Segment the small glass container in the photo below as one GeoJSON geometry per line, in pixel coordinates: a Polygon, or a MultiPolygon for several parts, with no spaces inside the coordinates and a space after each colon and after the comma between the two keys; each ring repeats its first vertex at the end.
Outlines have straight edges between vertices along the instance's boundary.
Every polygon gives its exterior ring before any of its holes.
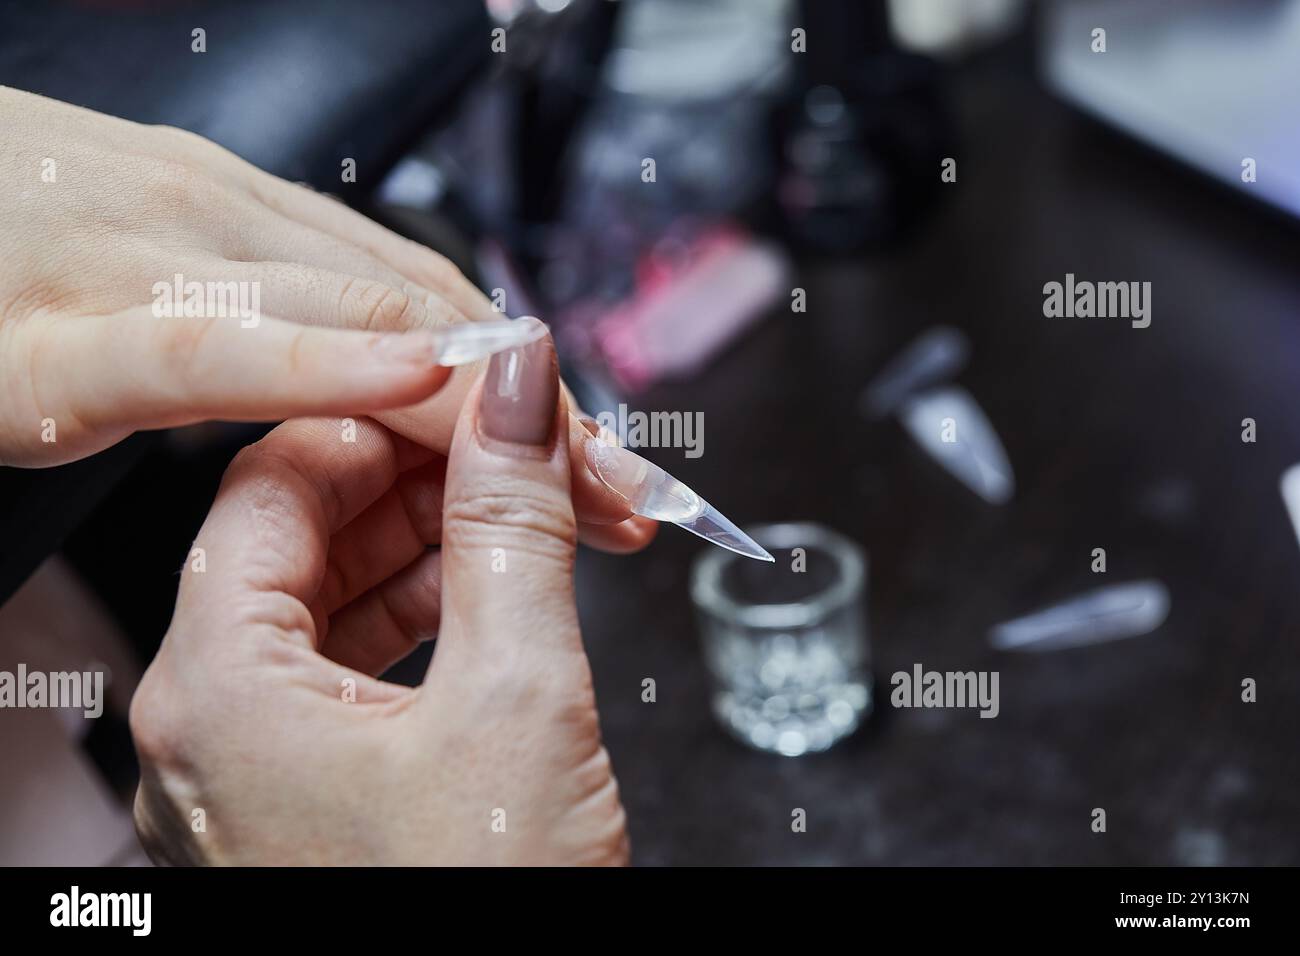
{"type": "Polygon", "coordinates": [[[809,523],[782,523],[749,528],[751,536],[775,556],[775,563],[759,562],[714,547],[703,551],[693,566],[691,588],[707,665],[713,680],[712,709],[724,727],[742,742],[758,749],[792,756],[821,751],[853,732],[871,710],[872,688],[865,602],[867,563],[863,551],[852,541],[829,528],[809,523]]]}

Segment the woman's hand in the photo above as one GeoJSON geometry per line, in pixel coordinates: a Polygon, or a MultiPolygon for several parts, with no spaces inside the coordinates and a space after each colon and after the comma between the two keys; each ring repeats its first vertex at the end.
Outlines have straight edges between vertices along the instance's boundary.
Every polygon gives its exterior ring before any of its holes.
{"type": "MultiPolygon", "coordinates": [[[[334,200],[270,176],[199,136],[173,128],[143,126],[11,89],[0,88],[0,223],[0,465],[43,466],[79,459],[138,431],[211,419],[272,421],[296,415],[356,415],[390,410],[380,419],[407,437],[445,454],[459,410],[478,368],[452,374],[434,364],[435,345],[425,334],[389,335],[502,317],[446,259],[383,228],[334,200]],[[204,290],[189,311],[185,308],[192,288],[204,290]]],[[[588,470],[580,450],[587,433],[571,415],[566,424],[583,539],[612,550],[635,550],[653,537],[654,524],[638,518],[588,470]]]]}
{"type": "Polygon", "coordinates": [[[354,444],[341,443],[335,421],[299,420],[283,425],[234,460],[197,542],[207,569],[185,569],[173,623],[133,702],[131,722],[143,769],[135,816],[145,846],[158,861],[254,864],[621,863],[628,857],[623,811],[599,730],[589,668],[579,633],[572,578],[576,528],[570,494],[565,401],[560,394],[550,339],[493,358],[484,382],[465,404],[447,460],[363,419],[354,444]],[[374,678],[437,630],[438,646],[423,686],[409,690],[374,678]]]}

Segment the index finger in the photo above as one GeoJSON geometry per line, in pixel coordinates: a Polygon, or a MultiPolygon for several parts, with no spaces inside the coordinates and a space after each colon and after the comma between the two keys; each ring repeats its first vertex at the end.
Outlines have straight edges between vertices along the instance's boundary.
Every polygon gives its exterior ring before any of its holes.
{"type": "Polygon", "coordinates": [[[261,441],[241,451],[226,472],[212,508],[195,542],[202,566],[199,571],[192,552],[181,582],[180,601],[242,602],[249,594],[284,594],[300,603],[304,611],[318,593],[325,570],[331,535],[386,493],[401,472],[431,459],[434,453],[396,436],[372,420],[362,418],[355,421],[355,436],[338,419],[297,419],[279,426],[261,441]]]}

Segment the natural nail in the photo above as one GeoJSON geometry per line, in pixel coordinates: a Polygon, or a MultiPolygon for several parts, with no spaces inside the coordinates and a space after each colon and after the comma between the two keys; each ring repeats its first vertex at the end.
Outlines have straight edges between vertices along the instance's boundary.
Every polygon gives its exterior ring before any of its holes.
{"type": "Polygon", "coordinates": [[[599,435],[585,443],[584,450],[588,465],[595,474],[611,489],[626,499],[634,512],[641,513],[638,509],[644,506],[648,490],[669,476],[661,469],[635,453],[599,435]]]}
{"type": "Polygon", "coordinates": [[[487,438],[506,443],[529,446],[543,446],[548,444],[555,418],[559,392],[558,372],[552,340],[548,334],[526,345],[493,354],[484,380],[480,402],[480,429],[487,438]]]}

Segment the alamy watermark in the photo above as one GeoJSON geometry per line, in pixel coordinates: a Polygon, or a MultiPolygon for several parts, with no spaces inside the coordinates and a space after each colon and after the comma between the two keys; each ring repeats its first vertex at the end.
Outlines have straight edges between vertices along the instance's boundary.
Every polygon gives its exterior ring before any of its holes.
{"type": "Polygon", "coordinates": [[[51,910],[49,920],[52,927],[130,928],[134,936],[148,936],[151,931],[151,911],[152,895],[148,892],[81,892],[79,885],[72,885],[67,893],[55,893],[50,899],[51,910]]]}
{"type": "Polygon", "coordinates": [[[256,328],[260,322],[260,281],[186,281],[181,273],[176,273],[171,282],[163,281],[155,282],[151,288],[153,298],[152,310],[155,317],[184,317],[215,318],[238,317],[242,328],[256,328]]]}
{"type": "Polygon", "coordinates": [[[891,684],[894,688],[890,696],[891,704],[896,708],[980,708],[980,718],[996,718],[1000,712],[999,691],[999,671],[978,671],[954,672],[924,671],[921,663],[915,663],[911,672],[897,671],[891,677],[891,684]]]}
{"type": "Polygon", "coordinates": [[[595,418],[605,439],[617,438],[618,444],[630,448],[682,448],[687,459],[699,458],[704,452],[704,425],[702,412],[658,411],[653,412],[629,411],[626,404],[620,403],[615,411],[601,411],[595,418]]]}
{"type": "Polygon", "coordinates": [[[103,713],[104,699],[104,671],[60,672],[29,671],[26,664],[19,663],[16,672],[0,670],[0,708],[26,708],[81,709],[87,718],[96,719],[103,713]]]}
{"type": "Polygon", "coordinates": [[[1094,282],[1086,280],[1076,280],[1073,273],[1066,273],[1065,282],[1049,281],[1043,287],[1043,313],[1045,317],[1090,318],[1129,318],[1133,328],[1147,328],[1151,323],[1152,294],[1150,281],[1140,282],[1094,282]]]}

